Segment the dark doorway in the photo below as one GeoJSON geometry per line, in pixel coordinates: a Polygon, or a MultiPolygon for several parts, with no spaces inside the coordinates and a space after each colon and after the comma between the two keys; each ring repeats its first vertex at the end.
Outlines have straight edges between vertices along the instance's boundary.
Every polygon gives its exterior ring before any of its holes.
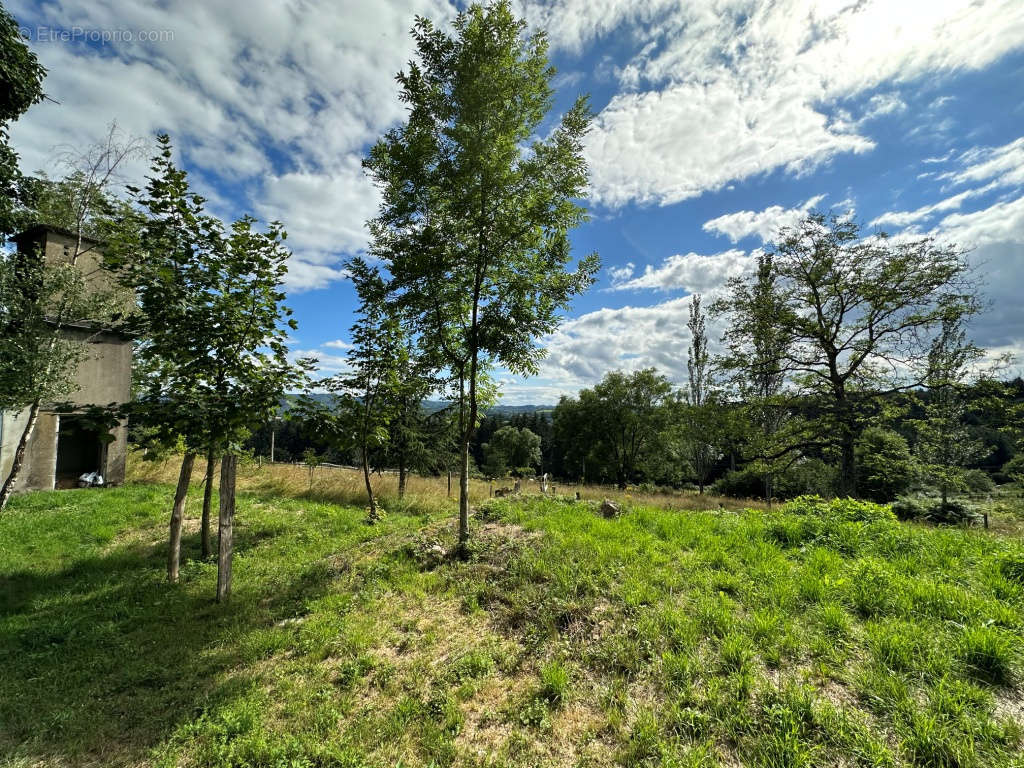
{"type": "Polygon", "coordinates": [[[56,487],[61,488],[74,487],[79,477],[83,474],[93,472],[103,472],[103,446],[96,431],[87,427],[80,418],[70,415],[61,415],[57,442],[56,477],[56,487]]]}

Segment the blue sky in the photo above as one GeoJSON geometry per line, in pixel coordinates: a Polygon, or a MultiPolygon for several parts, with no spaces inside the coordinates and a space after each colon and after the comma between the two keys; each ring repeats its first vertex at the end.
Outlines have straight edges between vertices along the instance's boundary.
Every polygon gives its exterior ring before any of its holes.
{"type": "MultiPolygon", "coordinates": [[[[679,384],[685,380],[687,310],[692,293],[717,294],[730,275],[741,274],[767,239],[811,207],[852,214],[870,230],[929,235],[968,247],[992,306],[973,326],[974,340],[996,351],[1024,354],[1024,3],[1019,1],[747,0],[565,0],[516,6],[534,29],[547,29],[558,74],[555,115],[586,91],[597,114],[587,145],[592,220],[572,235],[579,256],[597,249],[604,264],[597,286],[575,302],[561,329],[543,342],[550,352],[539,377],[527,380],[499,373],[506,403],[548,402],[596,382],[607,370],[656,366],[679,384]]],[[[148,5],[115,0],[8,3],[49,73],[45,86],[53,101],[34,107],[11,134],[27,170],[52,168],[53,148],[96,141],[112,119],[134,136],[169,131],[194,182],[225,219],[247,214],[284,220],[293,250],[288,295],[300,324],[294,350],[319,355],[325,375],[341,366],[354,300],[339,264],[365,246],[364,220],[374,213],[378,198],[358,164],[368,145],[402,115],[392,77],[410,56],[409,28],[417,12],[444,23],[457,8],[443,0],[395,0],[391,2],[164,2],[148,5]]],[[[147,164],[141,160],[125,170],[131,180],[141,179],[147,164]]]]}

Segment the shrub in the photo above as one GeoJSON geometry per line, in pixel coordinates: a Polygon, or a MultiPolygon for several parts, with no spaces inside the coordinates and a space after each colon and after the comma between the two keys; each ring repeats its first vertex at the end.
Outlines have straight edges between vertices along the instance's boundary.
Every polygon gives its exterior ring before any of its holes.
{"type": "Polygon", "coordinates": [[[865,430],[856,447],[858,474],[858,489],[865,497],[878,502],[888,502],[909,491],[918,479],[919,468],[912,455],[906,440],[898,433],[873,426],[865,430]]]}
{"type": "Polygon", "coordinates": [[[965,502],[957,500],[948,500],[944,503],[938,499],[931,499],[923,497],[902,497],[892,504],[892,510],[896,517],[902,520],[915,520],[948,525],[971,525],[980,523],[983,517],[965,502]]]}
{"type": "Polygon", "coordinates": [[[999,562],[999,569],[1001,573],[1006,579],[1019,585],[1024,586],[1024,553],[1018,553],[1004,555],[999,562]]]}
{"type": "Polygon", "coordinates": [[[783,506],[782,511],[787,514],[815,516],[834,521],[847,522],[873,522],[894,521],[895,517],[890,506],[847,498],[827,500],[815,495],[805,495],[794,499],[783,506]]]}
{"type": "Polygon", "coordinates": [[[968,491],[972,493],[991,493],[995,488],[995,484],[991,476],[987,473],[979,469],[972,469],[965,472],[963,476],[964,483],[968,491]]]}
{"type": "MultiPolygon", "coordinates": [[[[773,478],[773,495],[778,498],[788,499],[807,494],[829,495],[834,491],[836,476],[835,468],[817,459],[804,459],[773,478]]],[[[764,496],[764,477],[750,468],[729,471],[712,485],[713,492],[719,495],[744,498],[760,498],[764,496]]]]}

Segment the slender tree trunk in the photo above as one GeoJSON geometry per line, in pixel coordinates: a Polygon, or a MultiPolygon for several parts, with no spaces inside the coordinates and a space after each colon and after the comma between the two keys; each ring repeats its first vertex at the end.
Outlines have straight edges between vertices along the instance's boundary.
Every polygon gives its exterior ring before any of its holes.
{"type": "Polygon", "coordinates": [[[11,469],[0,490],[0,510],[4,509],[13,492],[14,486],[23,467],[27,445],[37,422],[41,403],[37,398],[29,407],[29,417],[16,448],[11,469]]]}
{"type": "Polygon", "coordinates": [[[856,493],[855,439],[852,431],[844,430],[840,446],[840,462],[839,495],[845,497],[855,497],[856,493]]]}
{"type": "Polygon", "coordinates": [[[169,582],[174,583],[178,581],[179,571],[181,540],[181,533],[190,479],[192,474],[195,457],[195,453],[190,451],[184,454],[175,495],[169,527],[169,544],[167,568],[167,578],[169,582]]]}
{"type": "Polygon", "coordinates": [[[398,470],[399,470],[398,487],[398,497],[403,499],[406,491],[407,473],[404,458],[400,456],[398,470]]]}
{"type": "Polygon", "coordinates": [[[203,559],[209,558],[211,554],[210,535],[210,516],[212,500],[212,495],[217,459],[212,446],[207,453],[207,458],[201,528],[201,546],[203,559]]]}
{"type": "Polygon", "coordinates": [[[372,523],[378,521],[379,517],[370,477],[371,475],[366,447],[364,442],[362,453],[362,465],[365,484],[369,503],[368,522],[372,523]]]}
{"type": "Polygon", "coordinates": [[[219,521],[217,601],[224,602],[230,597],[232,581],[233,524],[235,508],[235,488],[237,456],[230,454],[225,454],[221,462],[219,521]]]}
{"type": "Polygon", "coordinates": [[[459,528],[458,549],[461,554],[465,554],[469,539],[469,453],[469,439],[463,441],[461,456],[459,484],[460,489],[459,508],[459,528]]]}
{"type": "Polygon", "coordinates": [[[452,474],[451,469],[447,469],[447,495],[449,499],[451,496],[452,482],[452,474]]]}
{"type": "MultiPolygon", "coordinates": [[[[476,417],[475,407],[476,403],[475,399],[476,355],[474,350],[470,366],[470,384],[468,414],[465,402],[464,383],[460,378],[460,411],[461,445],[459,486],[460,486],[458,552],[460,556],[466,556],[469,539],[469,467],[470,445],[476,417]]],[[[474,325],[475,323],[475,308],[474,310],[474,325]]]]}

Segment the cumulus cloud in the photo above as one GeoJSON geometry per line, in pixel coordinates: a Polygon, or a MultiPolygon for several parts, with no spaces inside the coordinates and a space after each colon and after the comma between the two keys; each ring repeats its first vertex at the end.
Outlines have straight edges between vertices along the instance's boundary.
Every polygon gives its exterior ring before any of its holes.
{"type": "Polygon", "coordinates": [[[703,226],[704,231],[728,236],[733,243],[750,236],[758,236],[762,242],[767,242],[776,237],[782,228],[795,225],[822,201],[827,196],[823,194],[812,197],[799,206],[787,209],[775,204],[761,211],[742,211],[723,215],[705,222],[703,226]]]}
{"type": "MultiPolygon", "coordinates": [[[[571,393],[582,387],[592,386],[611,370],[633,371],[653,366],[679,385],[686,381],[686,364],[687,350],[691,340],[686,326],[692,294],[649,306],[628,306],[616,309],[604,308],[568,321],[554,334],[544,341],[549,355],[541,364],[540,378],[550,386],[571,393]]],[[[708,322],[707,331],[714,351],[724,329],[713,319],[708,322]]]]}
{"type": "MultiPolygon", "coordinates": [[[[246,211],[284,221],[294,253],[288,279],[292,291],[321,287],[345,275],[336,265],[342,256],[365,247],[364,220],[376,210],[377,195],[358,165],[364,147],[403,115],[393,78],[411,56],[412,44],[408,31],[416,13],[443,22],[455,13],[448,0],[399,0],[369,4],[353,0],[309,0],[298,5],[259,0],[240,6],[223,0],[198,4],[181,0],[155,4],[113,0],[63,0],[42,4],[26,0],[6,4],[32,39],[30,44],[49,71],[44,88],[52,100],[34,107],[13,127],[12,138],[26,169],[52,170],[52,149],[57,145],[83,146],[99,138],[113,118],[129,133],[145,136],[168,131],[202,194],[216,201],[229,191],[231,200],[217,201],[217,214],[234,217],[246,211]],[[111,40],[101,45],[44,40],[42,27],[67,30],[153,32],[156,39],[111,40]]],[[[148,165],[144,159],[128,171],[141,179],[148,165]]]]}
{"type": "Polygon", "coordinates": [[[921,2],[784,0],[770,5],[749,0],[700,0],[690,3],[564,0],[532,13],[552,28],[554,42],[572,51],[623,26],[631,31],[639,51],[618,73],[623,88],[600,113],[586,146],[592,169],[592,198],[610,208],[635,203],[672,204],[742,179],[779,169],[796,174],[808,172],[840,153],[867,152],[875,142],[860,132],[864,121],[900,110],[899,88],[926,74],[981,68],[1024,44],[1024,5],[1014,0],[979,2],[921,2]],[[829,105],[850,100],[882,87],[889,89],[864,100],[860,115],[850,115],[829,105]]]}
{"type": "Polygon", "coordinates": [[[730,278],[741,275],[752,263],[753,255],[736,249],[710,255],[703,255],[695,253],[679,254],[668,257],[658,267],[647,266],[642,274],[614,282],[610,290],[647,290],[668,291],[681,290],[691,293],[704,293],[720,289],[730,278]]]}

